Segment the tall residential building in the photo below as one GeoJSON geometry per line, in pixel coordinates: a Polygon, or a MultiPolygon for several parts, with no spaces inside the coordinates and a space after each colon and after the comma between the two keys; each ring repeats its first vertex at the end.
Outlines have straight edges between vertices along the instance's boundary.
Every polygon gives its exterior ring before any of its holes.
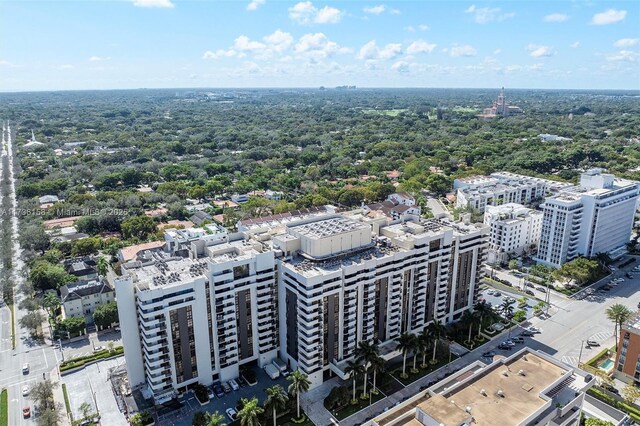
{"type": "Polygon", "coordinates": [[[578,426],[582,416],[599,418],[620,426],[628,423],[628,416],[588,395],[587,391],[596,384],[596,378],[587,372],[563,363],[540,351],[534,351],[526,347],[507,357],[498,356],[489,364],[477,361],[437,383],[396,405],[370,421],[365,422],[363,426],[494,426],[532,426],[536,425],[557,426],[578,426]]]}
{"type": "Polygon", "coordinates": [[[508,203],[500,206],[486,206],[484,218],[484,224],[490,226],[488,262],[492,264],[508,261],[510,255],[520,255],[525,251],[529,252],[533,246],[537,247],[540,237],[543,216],[542,212],[527,208],[520,204],[508,203]]]}
{"type": "Polygon", "coordinates": [[[578,256],[592,257],[601,252],[608,252],[624,246],[630,240],[640,187],[637,182],[619,179],[610,174],[605,174],[596,168],[582,174],[579,186],[564,189],[560,194],[546,199],[542,207],[544,214],[540,243],[536,259],[545,264],[557,267],[578,256]]]}
{"type": "Polygon", "coordinates": [[[509,105],[506,100],[506,97],[504,93],[504,86],[500,91],[497,100],[493,102],[491,107],[485,108],[482,115],[481,113],[478,117],[483,118],[492,118],[500,116],[505,117],[515,115],[523,114],[524,112],[520,107],[513,105],[509,105]]]}
{"type": "Polygon", "coordinates": [[[549,193],[553,193],[571,186],[571,184],[553,181],[545,179],[521,175],[508,172],[497,172],[487,176],[474,176],[454,180],[454,189],[457,189],[456,200],[456,207],[460,208],[471,207],[484,214],[486,206],[497,206],[508,203],[528,204],[535,200],[541,200],[549,193]]]}
{"type": "Polygon", "coordinates": [[[620,327],[619,340],[617,347],[618,349],[615,359],[614,368],[613,374],[624,382],[631,382],[636,386],[640,386],[640,313],[638,313],[620,327]]]}
{"type": "Polygon", "coordinates": [[[240,367],[245,364],[262,367],[279,357],[292,369],[298,368],[309,375],[313,388],[335,373],[344,377],[344,364],[354,356],[354,350],[360,341],[380,342],[386,356],[396,355],[394,340],[401,332],[418,332],[431,321],[451,322],[476,302],[479,281],[488,243],[488,227],[432,220],[422,222],[415,216],[403,224],[378,214],[372,218],[362,210],[340,214],[313,211],[295,216],[281,215],[243,223],[241,232],[229,235],[224,239],[194,239],[184,246],[186,257],[154,253],[123,264],[121,277],[115,280],[121,324],[137,324],[137,327],[122,327],[122,337],[131,385],[141,387],[158,402],[166,401],[195,382],[206,384],[238,377],[240,367]]]}

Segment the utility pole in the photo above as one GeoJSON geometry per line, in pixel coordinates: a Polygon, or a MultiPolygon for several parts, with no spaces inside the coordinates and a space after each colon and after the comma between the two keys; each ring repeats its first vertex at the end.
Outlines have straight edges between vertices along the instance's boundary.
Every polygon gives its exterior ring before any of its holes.
{"type": "Polygon", "coordinates": [[[581,340],[581,344],[579,356],[578,362],[577,364],[578,368],[580,367],[581,363],[581,357],[584,346],[584,340],[581,340]]]}

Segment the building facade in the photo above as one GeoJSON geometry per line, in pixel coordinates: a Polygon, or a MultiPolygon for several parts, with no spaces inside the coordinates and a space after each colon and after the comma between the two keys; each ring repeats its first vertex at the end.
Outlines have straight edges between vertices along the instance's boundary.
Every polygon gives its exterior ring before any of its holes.
{"type": "Polygon", "coordinates": [[[207,239],[190,241],[188,257],[154,254],[123,264],[121,277],[115,280],[121,324],[138,324],[121,330],[131,385],[145,388],[159,404],[196,382],[207,384],[237,378],[243,365],[262,367],[279,358],[291,369],[298,368],[308,375],[314,388],[332,375],[344,376],[344,364],[354,356],[355,349],[360,341],[379,342],[390,357],[396,354],[394,339],[404,332],[417,333],[432,321],[450,322],[458,318],[477,301],[478,285],[488,244],[488,227],[434,220],[399,223],[383,216],[372,219],[361,211],[342,214],[313,213],[292,217],[274,217],[273,221],[259,221],[243,224],[243,232],[228,235],[224,241],[207,239]]]}
{"type": "Polygon", "coordinates": [[[615,360],[615,369],[613,372],[615,376],[625,382],[632,383],[636,386],[640,386],[640,313],[637,313],[634,317],[625,324],[620,327],[618,349],[615,360]]]}
{"type": "Polygon", "coordinates": [[[484,223],[490,227],[488,263],[494,264],[508,261],[510,256],[518,256],[526,252],[530,252],[539,244],[543,216],[542,212],[527,208],[520,204],[508,203],[500,206],[487,206],[485,212],[484,223]]]}
{"type": "Polygon", "coordinates": [[[541,263],[556,267],[578,256],[592,257],[599,253],[609,252],[623,246],[630,241],[633,223],[638,201],[639,183],[616,178],[612,175],[603,173],[597,169],[585,172],[581,176],[580,185],[563,190],[560,194],[546,199],[541,206],[544,212],[542,229],[537,259],[541,263]]]}
{"type": "Polygon", "coordinates": [[[115,296],[114,289],[109,282],[102,278],[98,278],[88,281],[81,281],[65,285],[60,288],[62,313],[63,318],[74,317],[84,317],[88,324],[93,324],[93,314],[98,307],[115,300],[115,296]]]}

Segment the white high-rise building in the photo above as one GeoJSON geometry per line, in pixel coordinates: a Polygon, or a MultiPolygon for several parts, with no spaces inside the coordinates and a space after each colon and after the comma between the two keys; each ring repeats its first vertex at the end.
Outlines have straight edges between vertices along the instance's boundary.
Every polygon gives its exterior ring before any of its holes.
{"type": "Polygon", "coordinates": [[[549,193],[553,193],[571,186],[571,184],[506,172],[497,172],[487,176],[475,176],[454,180],[454,189],[457,189],[456,198],[456,207],[461,208],[471,207],[483,214],[487,206],[497,206],[509,203],[527,204],[535,200],[540,200],[549,193]]]}
{"type": "Polygon", "coordinates": [[[490,227],[489,244],[489,251],[487,261],[491,264],[508,261],[510,255],[519,255],[535,246],[537,247],[540,238],[543,216],[543,212],[527,208],[520,204],[508,203],[500,206],[487,206],[484,215],[484,223],[490,227]]]}
{"type": "Polygon", "coordinates": [[[189,242],[187,258],[155,253],[124,264],[121,275],[115,282],[121,324],[136,325],[121,328],[131,386],[140,386],[158,402],[166,401],[196,382],[207,385],[216,380],[224,381],[238,377],[241,365],[250,364],[262,367],[280,357],[292,369],[298,368],[309,375],[313,388],[333,373],[344,377],[344,365],[361,341],[378,342],[387,358],[396,355],[394,339],[404,332],[416,333],[434,319],[446,323],[458,318],[477,301],[478,284],[488,244],[488,227],[415,218],[404,223],[381,216],[370,218],[363,210],[341,214],[319,214],[315,212],[294,217],[277,217],[243,225],[243,232],[228,235],[224,240],[201,239],[189,242]]]}
{"type": "Polygon", "coordinates": [[[610,174],[605,174],[596,168],[581,174],[580,185],[566,189],[557,195],[546,199],[542,207],[544,214],[540,242],[536,260],[548,265],[557,267],[578,256],[592,257],[601,252],[608,252],[621,247],[630,241],[640,188],[637,182],[619,179],[610,174]]]}

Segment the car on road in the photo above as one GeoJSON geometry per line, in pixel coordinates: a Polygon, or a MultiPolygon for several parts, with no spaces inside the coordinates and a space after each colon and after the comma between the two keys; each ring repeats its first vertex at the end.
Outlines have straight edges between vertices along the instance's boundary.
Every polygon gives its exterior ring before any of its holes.
{"type": "Polygon", "coordinates": [[[25,363],[24,365],[23,363],[22,372],[24,374],[28,374],[30,370],[30,368],[29,363],[25,363]]]}
{"type": "Polygon", "coordinates": [[[514,337],[511,339],[514,343],[518,343],[523,344],[525,341],[523,337],[517,336],[519,337],[514,337]]]}
{"type": "Polygon", "coordinates": [[[237,412],[235,408],[231,408],[231,407],[226,410],[226,412],[227,416],[233,421],[235,421],[237,418],[237,412]]]}
{"type": "Polygon", "coordinates": [[[534,332],[533,332],[529,330],[524,330],[521,334],[521,336],[530,337],[534,336],[534,332]]]}
{"type": "Polygon", "coordinates": [[[593,340],[587,340],[586,343],[587,346],[600,346],[600,345],[597,341],[593,340]]]}
{"type": "Polygon", "coordinates": [[[510,338],[509,340],[507,340],[501,343],[504,345],[507,345],[514,348],[515,344],[510,338]]]}
{"type": "Polygon", "coordinates": [[[27,386],[23,386],[22,389],[22,396],[28,396],[29,392],[29,387],[27,386]]]}
{"type": "Polygon", "coordinates": [[[535,288],[535,285],[533,283],[529,282],[525,282],[525,286],[528,287],[535,288]]]}
{"type": "Polygon", "coordinates": [[[494,356],[495,356],[495,352],[491,351],[487,352],[486,352],[482,354],[482,357],[485,358],[490,358],[494,356]]]}
{"type": "Polygon", "coordinates": [[[619,395],[619,391],[613,386],[607,383],[603,383],[599,386],[611,393],[613,393],[617,395],[619,395]]]}
{"type": "Polygon", "coordinates": [[[504,343],[500,343],[497,348],[501,350],[510,350],[513,348],[509,345],[504,343]]]}
{"type": "Polygon", "coordinates": [[[547,292],[547,289],[544,287],[540,286],[535,288],[539,291],[545,293],[547,292]]]}
{"type": "Polygon", "coordinates": [[[103,346],[96,346],[98,347],[94,347],[93,351],[96,352],[98,352],[103,350],[106,348],[103,346]]]}
{"type": "Polygon", "coordinates": [[[31,414],[31,410],[30,407],[26,406],[28,407],[23,407],[22,411],[23,415],[23,418],[30,418],[31,414]]]}
{"type": "Polygon", "coordinates": [[[534,326],[530,326],[528,329],[530,332],[535,333],[541,333],[541,330],[538,328],[534,326]]]}
{"type": "Polygon", "coordinates": [[[532,290],[528,289],[527,288],[524,292],[528,295],[535,296],[535,294],[532,290]]]}
{"type": "Polygon", "coordinates": [[[233,379],[228,382],[231,387],[234,391],[236,391],[240,389],[240,387],[236,380],[234,379],[233,379]]]}

